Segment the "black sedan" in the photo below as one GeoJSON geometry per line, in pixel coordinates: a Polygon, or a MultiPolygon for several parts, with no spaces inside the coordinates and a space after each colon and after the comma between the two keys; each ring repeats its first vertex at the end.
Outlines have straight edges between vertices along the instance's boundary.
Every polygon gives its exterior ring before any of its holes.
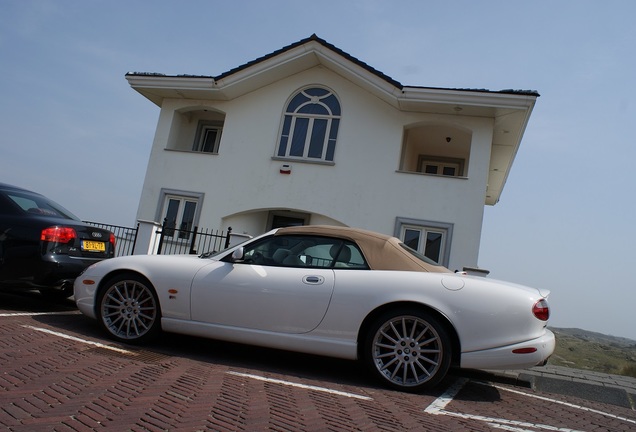
{"type": "Polygon", "coordinates": [[[94,227],[83,222],[63,207],[40,194],[0,182],[0,286],[8,288],[29,289],[37,289],[43,294],[65,299],[73,294],[73,281],[86,267],[98,261],[115,256],[115,237],[110,231],[94,227]]]}

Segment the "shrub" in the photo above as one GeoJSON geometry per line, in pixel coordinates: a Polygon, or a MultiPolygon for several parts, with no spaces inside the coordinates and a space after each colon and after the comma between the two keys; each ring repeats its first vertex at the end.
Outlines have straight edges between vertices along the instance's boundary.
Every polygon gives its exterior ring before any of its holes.
{"type": "Polygon", "coordinates": [[[636,364],[629,364],[622,367],[620,375],[635,377],[636,379],[636,364]]]}

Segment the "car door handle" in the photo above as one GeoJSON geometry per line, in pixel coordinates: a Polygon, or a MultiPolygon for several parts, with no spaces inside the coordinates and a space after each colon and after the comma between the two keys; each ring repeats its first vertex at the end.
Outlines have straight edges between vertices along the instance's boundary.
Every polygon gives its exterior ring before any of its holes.
{"type": "Polygon", "coordinates": [[[303,282],[307,284],[314,285],[318,285],[324,283],[324,277],[320,276],[315,276],[311,275],[313,276],[306,276],[303,278],[303,282]]]}

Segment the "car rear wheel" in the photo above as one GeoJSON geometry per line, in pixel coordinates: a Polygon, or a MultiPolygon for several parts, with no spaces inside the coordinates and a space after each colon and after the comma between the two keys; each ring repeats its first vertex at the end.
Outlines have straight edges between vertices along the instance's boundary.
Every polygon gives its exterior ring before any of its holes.
{"type": "Polygon", "coordinates": [[[404,391],[415,392],[433,387],[443,379],[449,369],[451,360],[451,342],[443,326],[433,316],[418,309],[405,309],[385,313],[376,320],[368,332],[364,346],[364,360],[370,368],[373,374],[390,387],[404,391]]]}
{"type": "Polygon", "coordinates": [[[150,340],[159,332],[161,316],[159,304],[154,288],[148,281],[138,275],[132,274],[122,274],[107,281],[98,296],[97,305],[97,316],[100,326],[116,340],[129,343],[140,343],[150,340]]]}

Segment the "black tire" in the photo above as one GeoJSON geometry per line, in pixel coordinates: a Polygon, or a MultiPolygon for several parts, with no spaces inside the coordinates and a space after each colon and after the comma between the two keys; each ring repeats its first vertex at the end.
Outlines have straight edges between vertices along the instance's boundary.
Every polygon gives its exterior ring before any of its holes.
{"type": "Polygon", "coordinates": [[[450,366],[452,356],[450,339],[445,329],[438,320],[426,312],[413,308],[404,308],[384,313],[372,324],[365,338],[363,349],[363,360],[371,370],[372,374],[387,386],[403,391],[416,392],[432,388],[444,378],[450,366]]]}
{"type": "Polygon", "coordinates": [[[161,312],[157,296],[153,287],[146,279],[136,274],[129,273],[116,276],[106,281],[101,288],[97,298],[96,311],[98,323],[113,339],[126,343],[139,344],[149,341],[156,337],[160,330],[161,312]]]}

